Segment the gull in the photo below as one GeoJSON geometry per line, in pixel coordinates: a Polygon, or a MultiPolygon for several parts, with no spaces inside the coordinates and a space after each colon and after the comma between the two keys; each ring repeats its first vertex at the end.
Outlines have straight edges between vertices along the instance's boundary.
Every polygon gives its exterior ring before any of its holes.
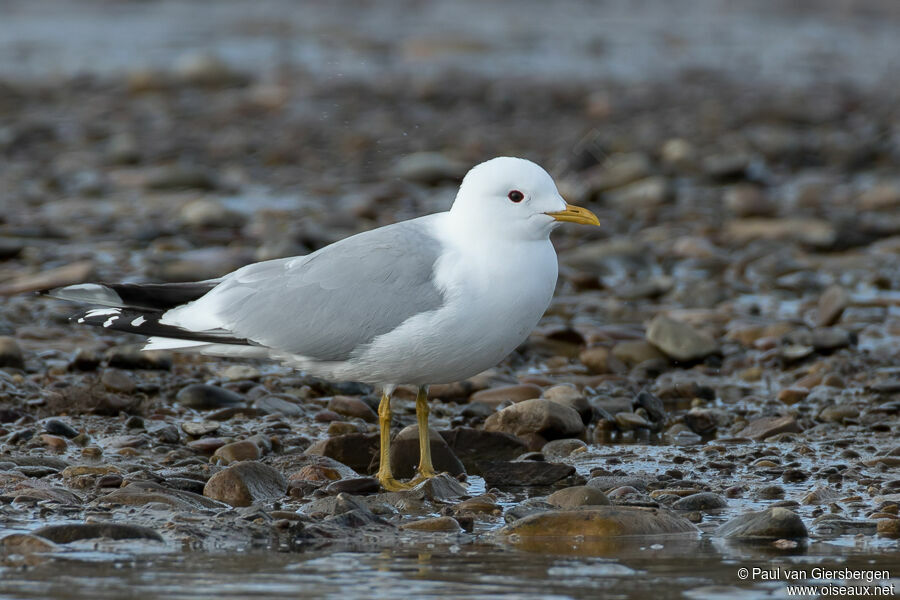
{"type": "Polygon", "coordinates": [[[497,157],[473,167],[464,177],[450,210],[388,225],[348,237],[307,255],[249,264],[221,278],[191,283],[137,284],[87,283],[46,291],[49,296],[94,305],[72,318],[80,323],[150,336],[143,350],[165,349],[218,356],[273,359],[313,375],[332,380],[363,382],[379,386],[380,463],[377,478],[386,490],[406,489],[436,475],[431,460],[427,397],[429,385],[464,380],[496,365],[526,339],[550,304],[558,277],[558,262],[549,234],[562,222],[600,225],[594,213],[564,201],[550,175],[537,164],[521,158],[497,157]],[[393,478],[390,463],[391,398],[398,385],[415,385],[420,457],[417,476],[404,483],[393,478]]]}

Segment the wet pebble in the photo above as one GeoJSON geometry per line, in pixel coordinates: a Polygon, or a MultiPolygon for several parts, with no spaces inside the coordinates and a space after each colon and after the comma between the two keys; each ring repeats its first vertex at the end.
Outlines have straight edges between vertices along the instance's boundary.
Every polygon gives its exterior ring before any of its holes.
{"type": "Polygon", "coordinates": [[[508,403],[514,404],[540,397],[543,391],[539,386],[532,384],[520,384],[516,385],[503,386],[482,390],[475,393],[470,397],[470,402],[476,402],[495,407],[508,403]]]}
{"type": "Polygon", "coordinates": [[[718,351],[718,344],[706,334],[702,333],[686,323],[672,319],[663,315],[657,315],[649,324],[647,330],[647,340],[668,356],[675,360],[687,362],[695,361],[703,358],[718,351]]]}
{"type": "MultiPolygon", "coordinates": [[[[420,456],[419,445],[419,430],[417,425],[410,425],[399,432],[392,441],[390,449],[390,464],[394,477],[405,479],[411,478],[415,475],[420,456]]],[[[433,466],[437,472],[446,472],[453,476],[460,475],[466,473],[464,465],[455,455],[441,435],[433,429],[429,429],[430,448],[433,466]]]]}
{"type": "Polygon", "coordinates": [[[54,435],[62,436],[71,439],[79,435],[79,432],[74,428],[62,420],[50,418],[43,422],[45,432],[54,435]]]}
{"type": "Polygon", "coordinates": [[[255,503],[279,498],[284,496],[287,490],[287,481],[282,474],[269,466],[255,461],[237,462],[213,475],[206,484],[204,488],[204,496],[217,500],[236,507],[249,506],[255,503]]]}
{"type": "Polygon", "coordinates": [[[481,475],[488,486],[507,487],[552,485],[575,474],[575,468],[568,464],[534,461],[488,461],[480,463],[481,475]]]}
{"type": "Polygon", "coordinates": [[[806,538],[808,534],[807,529],[800,516],[790,510],[780,507],[775,507],[763,511],[747,513],[736,517],[726,522],[716,530],[715,536],[739,540],[770,539],[793,539],[806,538]]]}
{"type": "Polygon", "coordinates": [[[198,410],[210,410],[239,405],[244,403],[244,398],[234,392],[216,386],[204,384],[193,384],[180,389],[176,396],[176,401],[186,408],[192,408],[198,410]]]}
{"type": "Polygon", "coordinates": [[[489,431],[501,431],[521,437],[529,436],[531,440],[541,440],[536,449],[543,446],[544,441],[569,437],[576,437],[584,431],[584,425],[579,414],[572,408],[540,398],[534,398],[512,405],[490,416],[485,422],[484,428],[489,431]]]}
{"type": "Polygon", "coordinates": [[[583,486],[575,486],[566,488],[557,491],[547,497],[547,502],[556,507],[563,509],[568,509],[583,506],[606,505],[610,504],[610,501],[605,494],[595,487],[583,486]]]}
{"type": "Polygon", "coordinates": [[[101,381],[108,390],[115,392],[126,394],[130,394],[134,392],[137,386],[134,380],[128,374],[121,370],[117,369],[105,369],[101,375],[101,381]]]}
{"type": "Polygon", "coordinates": [[[118,523],[72,523],[74,524],[53,525],[42,527],[32,531],[33,535],[46,539],[56,543],[65,544],[85,539],[104,538],[116,540],[127,539],[142,539],[163,542],[164,540],[157,532],[152,529],[142,526],[118,523]]]}
{"type": "Polygon", "coordinates": [[[671,507],[677,510],[694,511],[703,511],[727,508],[727,501],[719,495],[711,492],[700,492],[683,497],[675,502],[671,507]]]}
{"type": "Polygon", "coordinates": [[[326,408],[336,413],[349,417],[360,418],[367,422],[377,422],[378,417],[374,410],[365,402],[357,397],[338,395],[331,398],[326,408]]]}
{"type": "Polygon", "coordinates": [[[251,440],[243,440],[226,444],[216,449],[209,461],[217,464],[226,465],[236,462],[244,461],[255,460],[261,457],[263,453],[259,446],[251,440]]]}
{"type": "Polygon", "coordinates": [[[14,338],[6,336],[0,336],[0,368],[5,367],[9,367],[21,369],[25,367],[24,355],[20,347],[14,338]]]}

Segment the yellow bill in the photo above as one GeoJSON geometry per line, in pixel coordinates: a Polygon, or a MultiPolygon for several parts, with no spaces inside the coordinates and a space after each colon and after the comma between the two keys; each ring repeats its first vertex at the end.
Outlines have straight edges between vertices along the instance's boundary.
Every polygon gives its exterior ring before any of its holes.
{"type": "Polygon", "coordinates": [[[600,222],[596,215],[587,209],[567,203],[565,209],[561,211],[551,212],[544,213],[559,221],[571,222],[583,224],[599,226],[600,222]]]}

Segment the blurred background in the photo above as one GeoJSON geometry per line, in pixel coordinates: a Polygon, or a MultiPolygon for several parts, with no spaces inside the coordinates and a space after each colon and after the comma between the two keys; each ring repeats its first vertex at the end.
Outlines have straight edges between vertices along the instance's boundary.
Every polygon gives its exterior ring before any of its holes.
{"type": "MultiPolygon", "coordinates": [[[[0,556],[0,593],[17,597],[166,595],[158,582],[176,581],[181,596],[294,594],[300,585],[324,595],[368,594],[376,577],[382,597],[436,593],[540,597],[550,581],[566,597],[594,598],[604,585],[626,597],[769,597],[772,586],[735,580],[735,564],[768,564],[789,552],[820,561],[896,567],[900,406],[900,5],[896,0],[648,0],[313,2],[278,0],[0,0],[0,465],[0,529],[30,530],[40,524],[100,514],[88,502],[142,477],[200,491],[214,469],[207,457],[228,441],[267,437],[259,458],[284,472],[314,441],[351,439],[375,425],[329,409],[332,395],[350,395],[363,415],[375,397],[368,388],[319,382],[275,366],[168,355],[152,360],[134,350],[139,339],[68,324],[73,306],[29,294],[36,290],[91,280],[180,281],[217,277],[252,261],[307,253],[354,233],[449,207],[461,176],[473,165],[498,155],[522,155],[548,168],[566,198],[599,214],[601,228],[565,227],[554,234],[561,274],[557,295],[541,325],[509,359],[435,404],[434,427],[483,429],[486,418],[526,397],[562,395],[577,406],[585,428],[570,433],[572,454],[553,458],[575,466],[582,480],[629,477],[625,492],[603,488],[617,504],[672,505],[685,490],[715,494],[714,502],[681,505],[704,534],[686,547],[536,549],[533,555],[490,544],[420,548],[418,539],[360,538],[355,528],[334,526],[332,543],[359,542],[354,554],[282,554],[183,557],[170,548],[247,549],[248,539],[280,535],[263,509],[169,519],[173,510],[114,508],[100,516],[144,524],[164,533],[170,550],[156,562],[119,564],[147,548],[89,555],[103,580],[73,561],[69,580],[58,583],[56,561],[29,572],[0,556]],[[810,541],[749,550],[713,536],[716,527],[742,513],[780,506],[797,512],[810,541]],[[187,406],[179,391],[198,381],[240,395],[241,406],[257,412],[208,424],[209,409],[187,406]],[[123,476],[74,482],[59,475],[65,466],[95,459],[120,466],[123,476]],[[11,502],[24,486],[55,486],[70,504],[11,502]],[[58,431],[81,432],[92,455],[58,431]]],[[[467,521],[481,535],[497,531],[529,494],[517,483],[478,500],[488,507],[467,521]]],[[[302,513],[321,483],[294,482],[278,501],[302,513]]],[[[397,394],[396,426],[414,422],[411,398],[397,394]]],[[[396,523],[445,510],[430,506],[393,513],[396,523]]],[[[480,494],[493,486],[470,470],[469,489],[480,494]]],[[[547,431],[526,432],[535,452],[547,431]]]]}

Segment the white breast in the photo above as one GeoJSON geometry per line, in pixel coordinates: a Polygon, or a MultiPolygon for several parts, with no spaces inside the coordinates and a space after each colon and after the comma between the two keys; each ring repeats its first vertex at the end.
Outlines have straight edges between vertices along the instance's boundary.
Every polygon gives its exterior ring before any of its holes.
{"type": "Polygon", "coordinates": [[[432,384],[452,382],[470,377],[495,365],[526,339],[549,305],[555,288],[558,266],[555,252],[549,239],[522,242],[469,239],[449,239],[444,235],[445,253],[436,266],[436,283],[442,288],[446,301],[440,309],[412,317],[397,329],[377,338],[362,355],[348,363],[348,378],[380,383],[432,384]]]}

